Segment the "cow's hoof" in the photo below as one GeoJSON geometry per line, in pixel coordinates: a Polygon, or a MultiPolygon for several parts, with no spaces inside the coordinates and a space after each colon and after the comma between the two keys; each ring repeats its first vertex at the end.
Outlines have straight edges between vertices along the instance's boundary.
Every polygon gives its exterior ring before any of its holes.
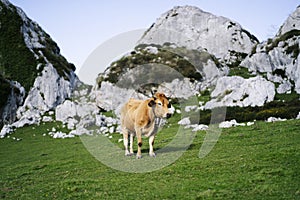
{"type": "Polygon", "coordinates": [[[131,156],[135,154],[133,153],[128,153],[130,152],[126,153],[125,152],[125,156],[131,156]]]}
{"type": "Polygon", "coordinates": [[[136,157],[137,159],[141,159],[142,157],[142,155],[137,155],[136,157]]]}
{"type": "Polygon", "coordinates": [[[151,157],[154,157],[155,159],[156,155],[155,153],[149,153],[150,158],[151,157]]]}

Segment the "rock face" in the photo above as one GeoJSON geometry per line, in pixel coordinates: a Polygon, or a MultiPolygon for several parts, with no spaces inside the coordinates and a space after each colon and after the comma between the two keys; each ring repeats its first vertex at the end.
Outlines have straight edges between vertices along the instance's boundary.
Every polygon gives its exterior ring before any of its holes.
{"type": "MultiPolygon", "coordinates": [[[[62,77],[59,76],[55,68],[49,62],[44,68],[40,76],[36,77],[34,84],[29,93],[24,103],[17,111],[17,116],[19,123],[23,121],[27,124],[34,124],[39,123],[43,114],[47,111],[55,109],[59,105],[64,102],[64,100],[71,97],[73,90],[78,82],[78,79],[73,71],[70,75],[70,80],[66,80],[62,77]]],[[[18,126],[23,126],[22,124],[18,126]]]]}
{"type": "Polygon", "coordinates": [[[253,78],[245,79],[241,77],[237,76],[231,77],[223,77],[218,80],[215,88],[211,94],[212,100],[206,103],[205,108],[210,109],[217,107],[222,107],[227,106],[231,107],[236,106],[244,107],[253,106],[262,106],[266,103],[274,100],[275,92],[275,87],[273,83],[259,76],[253,78]]]}
{"type": "Polygon", "coordinates": [[[1,38],[0,48],[1,82],[10,83],[10,87],[5,84],[1,84],[0,89],[8,91],[2,96],[4,104],[1,103],[0,111],[1,121],[0,125],[5,124],[9,124],[17,120],[11,127],[21,127],[27,124],[36,124],[41,121],[45,112],[52,110],[57,106],[64,102],[64,100],[70,98],[73,91],[79,81],[75,73],[75,66],[67,61],[60,53],[60,49],[50,37],[37,23],[30,20],[20,8],[16,7],[6,0],[1,0],[0,3],[0,40],[1,38]]]}
{"type": "Polygon", "coordinates": [[[278,83],[277,92],[282,93],[291,92],[293,86],[296,92],[300,95],[300,58],[299,54],[300,48],[299,44],[300,40],[300,7],[298,7],[295,12],[291,14],[281,27],[277,34],[274,38],[260,44],[256,47],[252,54],[248,55],[245,59],[240,65],[245,67],[249,69],[249,71],[256,73],[267,73],[268,80],[278,83]]]}
{"type": "Polygon", "coordinates": [[[287,19],[280,28],[276,36],[284,35],[286,33],[292,30],[300,30],[300,4],[296,9],[287,19]]]}
{"type": "Polygon", "coordinates": [[[218,58],[227,62],[233,62],[236,53],[243,53],[247,54],[250,53],[254,45],[258,43],[257,38],[241,27],[238,23],[223,17],[216,16],[210,13],[203,11],[197,7],[187,6],[182,7],[176,7],[165,13],[149,28],[139,42],[141,44],[154,44],[175,43],[176,45],[185,47],[191,49],[205,49],[210,53],[214,55],[218,58]]]}
{"type": "Polygon", "coordinates": [[[8,124],[13,123],[16,118],[16,114],[17,110],[22,104],[24,100],[25,95],[25,91],[24,87],[21,86],[21,84],[15,81],[9,81],[10,89],[9,94],[7,99],[6,104],[3,108],[1,117],[3,124],[8,124]]]}

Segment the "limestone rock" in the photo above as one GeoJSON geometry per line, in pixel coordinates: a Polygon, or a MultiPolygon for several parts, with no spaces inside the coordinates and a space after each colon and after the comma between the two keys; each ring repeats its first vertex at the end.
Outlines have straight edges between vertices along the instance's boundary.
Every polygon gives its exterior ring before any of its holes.
{"type": "Polygon", "coordinates": [[[296,10],[290,15],[289,16],[282,26],[280,28],[277,34],[277,36],[280,35],[282,35],[294,29],[300,30],[300,6],[298,6],[296,10]]]}
{"type": "Polygon", "coordinates": [[[218,80],[215,88],[211,94],[212,100],[208,101],[205,105],[205,109],[211,109],[216,107],[231,106],[238,106],[242,107],[253,106],[261,106],[265,103],[269,102],[274,100],[275,92],[275,87],[273,83],[259,76],[247,79],[237,76],[233,76],[231,77],[223,77],[218,80]]]}
{"type": "Polygon", "coordinates": [[[230,52],[250,53],[254,45],[258,43],[257,39],[247,31],[242,28],[238,23],[224,17],[216,16],[210,13],[204,11],[196,7],[190,6],[178,6],[163,14],[157,20],[146,32],[138,43],[141,44],[154,44],[175,43],[176,45],[186,47],[190,49],[207,49],[208,52],[214,55],[218,58],[224,59],[229,56],[230,58],[230,52]]]}

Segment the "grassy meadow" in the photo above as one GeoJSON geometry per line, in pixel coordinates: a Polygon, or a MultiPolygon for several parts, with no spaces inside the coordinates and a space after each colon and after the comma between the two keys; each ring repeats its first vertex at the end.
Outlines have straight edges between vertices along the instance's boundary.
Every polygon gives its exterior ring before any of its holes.
{"type": "MultiPolygon", "coordinates": [[[[8,138],[0,139],[0,199],[7,199],[300,199],[300,120],[290,120],[282,122],[270,123],[259,121],[252,126],[224,129],[217,143],[211,152],[206,157],[199,159],[198,154],[206,133],[204,130],[196,133],[193,142],[186,152],[174,163],[162,169],[147,173],[128,173],[115,170],[103,164],[92,156],[87,150],[79,137],[64,139],[54,139],[47,135],[43,136],[56,123],[48,123],[38,126],[30,126],[19,129],[8,138]]],[[[156,144],[157,149],[161,148],[171,140],[178,125],[172,123],[171,127],[163,129],[157,137],[156,144]]],[[[115,132],[111,140],[122,148],[122,142],[117,142],[122,136],[115,132]]],[[[148,148],[146,143],[143,147],[143,156],[147,157],[148,148]]]]}

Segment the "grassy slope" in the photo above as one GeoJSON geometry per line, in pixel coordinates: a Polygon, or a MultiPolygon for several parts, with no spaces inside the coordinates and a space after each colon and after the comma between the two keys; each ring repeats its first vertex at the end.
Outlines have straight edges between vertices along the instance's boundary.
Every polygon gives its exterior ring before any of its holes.
{"type": "MultiPolygon", "coordinates": [[[[252,127],[237,127],[224,130],[217,144],[211,153],[203,159],[198,158],[199,150],[206,132],[198,132],[191,146],[180,159],[171,165],[155,172],[140,174],[133,174],[116,171],[104,165],[92,157],[82,144],[80,138],[64,139],[52,139],[41,134],[52,127],[51,123],[37,127],[26,127],[19,130],[10,137],[22,138],[22,141],[16,141],[11,138],[0,139],[0,198],[17,199],[151,199],[281,199],[300,199],[300,136],[299,132],[300,126],[300,120],[272,123],[258,122],[252,127]]],[[[157,147],[162,147],[172,133],[171,127],[158,135],[157,147]]],[[[116,141],[122,136],[114,133],[112,141],[116,141]]]]}

